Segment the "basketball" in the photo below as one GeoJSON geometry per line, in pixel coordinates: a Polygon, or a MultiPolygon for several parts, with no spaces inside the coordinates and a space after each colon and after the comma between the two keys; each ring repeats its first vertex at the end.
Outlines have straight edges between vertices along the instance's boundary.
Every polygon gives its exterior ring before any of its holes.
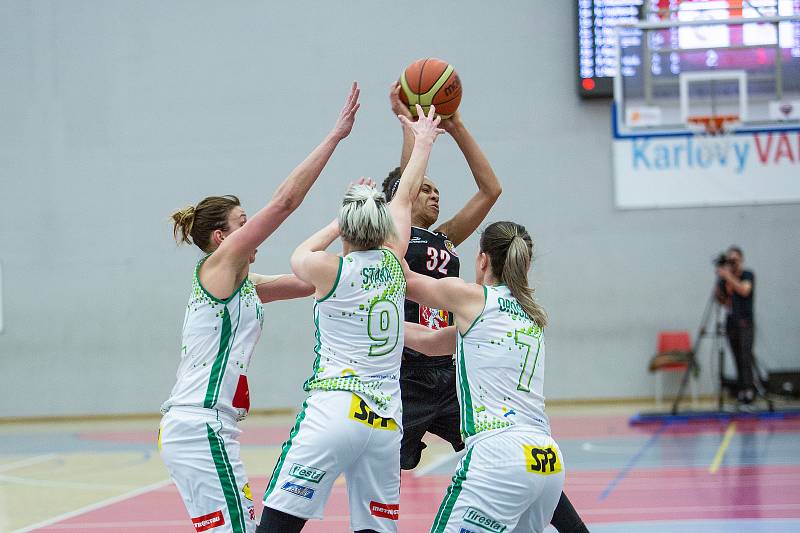
{"type": "Polygon", "coordinates": [[[436,106],[436,112],[443,118],[447,118],[455,112],[460,104],[462,89],[459,77],[453,66],[445,61],[435,58],[424,58],[416,61],[407,67],[400,77],[401,90],[399,95],[402,102],[409,106],[412,115],[416,116],[416,104],[420,104],[427,115],[430,105],[436,106]]]}

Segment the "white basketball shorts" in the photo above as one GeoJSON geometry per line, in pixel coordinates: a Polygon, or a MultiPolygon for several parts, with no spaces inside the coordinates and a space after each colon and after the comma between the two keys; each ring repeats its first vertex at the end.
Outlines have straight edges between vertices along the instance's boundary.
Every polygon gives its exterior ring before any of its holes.
{"type": "Polygon", "coordinates": [[[240,446],[237,440],[240,431],[232,418],[221,415],[215,410],[196,407],[172,407],[162,418],[159,435],[159,449],[168,471],[183,500],[196,532],[225,533],[252,533],[256,530],[255,514],[250,487],[240,456],[240,446]]]}
{"type": "Polygon", "coordinates": [[[264,495],[264,505],[300,518],[322,518],[324,505],[338,476],[344,473],[347,486],[352,530],[370,529],[381,532],[396,532],[399,513],[401,427],[395,420],[378,417],[360,397],[350,392],[338,391],[314,391],[307,398],[278,460],[264,495]]]}
{"type": "Polygon", "coordinates": [[[560,497],[565,475],[561,453],[555,441],[550,437],[519,428],[512,428],[495,432],[471,444],[460,462],[431,528],[431,533],[481,533],[542,532],[549,523],[560,497]]]}

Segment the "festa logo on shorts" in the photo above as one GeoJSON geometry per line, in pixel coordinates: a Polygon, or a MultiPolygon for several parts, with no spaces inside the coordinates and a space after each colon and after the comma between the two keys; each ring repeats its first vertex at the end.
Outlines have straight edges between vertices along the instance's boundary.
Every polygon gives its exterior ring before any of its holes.
{"type": "Polygon", "coordinates": [[[398,429],[397,423],[393,419],[380,417],[369,408],[364,400],[357,395],[353,394],[349,415],[349,418],[374,428],[394,431],[398,429]]]}
{"type": "Polygon", "coordinates": [[[326,473],[326,471],[306,466],[298,463],[294,463],[288,473],[290,476],[312,482],[313,483],[319,483],[323,478],[326,473]]]}
{"type": "Polygon", "coordinates": [[[392,520],[399,520],[399,504],[386,504],[374,501],[370,501],[370,513],[375,516],[392,520]]]}
{"type": "Polygon", "coordinates": [[[205,515],[191,519],[197,533],[221,526],[225,524],[224,516],[220,509],[218,511],[205,515]]]}
{"type": "Polygon", "coordinates": [[[300,485],[287,481],[280,488],[296,496],[305,498],[310,500],[313,498],[315,490],[311,488],[300,485]]]}
{"type": "Polygon", "coordinates": [[[496,533],[500,533],[506,530],[506,526],[500,522],[494,519],[489,517],[477,509],[472,507],[468,507],[463,517],[464,522],[479,526],[483,529],[496,533]]]}
{"type": "Polygon", "coordinates": [[[552,445],[545,447],[539,447],[528,445],[523,445],[526,461],[527,471],[545,475],[549,475],[561,472],[563,468],[558,454],[552,445]]]}

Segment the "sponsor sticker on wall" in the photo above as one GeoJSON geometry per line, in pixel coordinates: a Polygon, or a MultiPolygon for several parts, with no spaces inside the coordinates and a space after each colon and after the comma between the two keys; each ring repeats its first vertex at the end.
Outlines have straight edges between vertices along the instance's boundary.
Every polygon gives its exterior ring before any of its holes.
{"type": "Polygon", "coordinates": [[[800,202],[800,130],[774,130],[757,132],[738,132],[728,135],[694,135],[618,137],[613,140],[613,157],[616,206],[623,209],[785,203],[800,202]]]}

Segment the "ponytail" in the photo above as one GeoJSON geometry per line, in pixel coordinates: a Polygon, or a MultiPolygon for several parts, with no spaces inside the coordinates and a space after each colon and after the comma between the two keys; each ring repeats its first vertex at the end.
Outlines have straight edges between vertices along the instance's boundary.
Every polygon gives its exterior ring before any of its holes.
{"type": "Polygon", "coordinates": [[[192,204],[182,209],[174,212],[171,217],[173,221],[173,234],[176,241],[180,244],[184,243],[188,244],[192,244],[190,237],[192,229],[194,224],[195,208],[192,204]],[[177,235],[180,231],[180,237],[177,235]]]}
{"type": "Polygon", "coordinates": [[[534,289],[529,285],[527,273],[531,265],[533,252],[533,241],[524,226],[511,222],[496,222],[487,227],[481,237],[480,249],[489,256],[493,273],[504,282],[527,315],[540,327],[546,326],[548,321],[546,313],[543,308],[534,298],[534,289]]]}
{"type": "Polygon", "coordinates": [[[369,186],[360,184],[350,187],[344,197],[338,218],[341,237],[354,246],[361,249],[377,249],[396,234],[393,221],[388,209],[384,194],[369,186]]]}
{"type": "Polygon", "coordinates": [[[228,216],[233,208],[240,205],[239,199],[232,195],[206,197],[195,206],[188,206],[175,212],[170,216],[173,223],[173,236],[178,243],[194,244],[203,251],[209,253],[216,248],[211,246],[211,233],[218,229],[228,231],[228,216]]]}

